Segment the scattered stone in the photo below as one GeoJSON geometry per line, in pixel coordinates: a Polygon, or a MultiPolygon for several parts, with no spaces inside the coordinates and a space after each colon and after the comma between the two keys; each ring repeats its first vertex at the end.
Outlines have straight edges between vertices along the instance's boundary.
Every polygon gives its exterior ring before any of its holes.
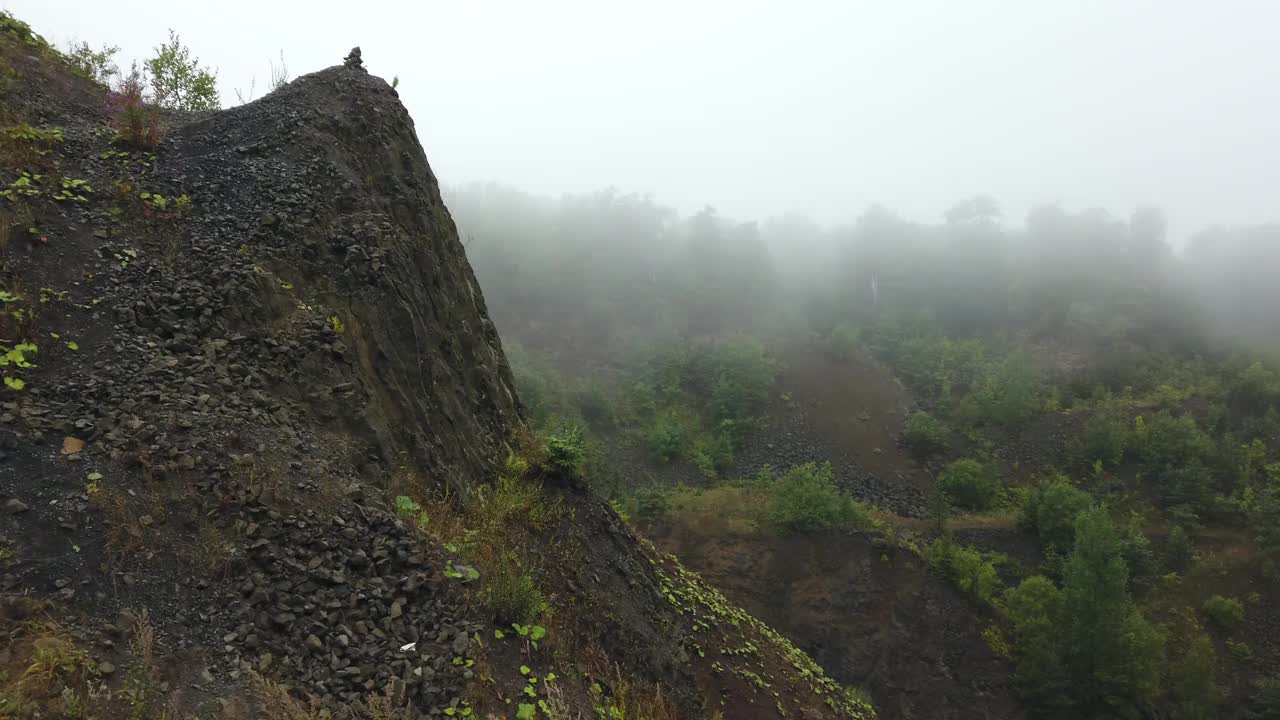
{"type": "Polygon", "coordinates": [[[5,502],[4,507],[5,511],[11,514],[20,514],[28,511],[29,507],[24,503],[15,498],[11,498],[5,502]]]}

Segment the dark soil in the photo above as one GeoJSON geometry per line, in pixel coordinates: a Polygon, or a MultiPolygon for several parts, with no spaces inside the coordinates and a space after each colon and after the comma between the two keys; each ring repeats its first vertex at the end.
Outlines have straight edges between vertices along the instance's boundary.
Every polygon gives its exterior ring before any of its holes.
{"type": "Polygon", "coordinates": [[[923,515],[932,478],[927,470],[911,459],[899,445],[902,426],[912,406],[910,396],[887,368],[868,358],[839,359],[810,342],[799,340],[787,343],[782,359],[783,367],[762,428],[751,436],[743,450],[735,458],[736,475],[751,475],[767,464],[779,469],[807,462],[831,462],[837,481],[854,497],[885,510],[906,516],[923,515]]]}

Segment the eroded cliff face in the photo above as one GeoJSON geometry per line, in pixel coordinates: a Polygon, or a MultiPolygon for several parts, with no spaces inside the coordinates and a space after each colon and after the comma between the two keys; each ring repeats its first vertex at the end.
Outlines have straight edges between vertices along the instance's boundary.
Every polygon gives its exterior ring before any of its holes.
{"type": "MultiPolygon", "coordinates": [[[[347,361],[358,380],[358,396],[329,404],[303,382],[289,386],[300,400],[318,402],[320,410],[343,418],[350,428],[369,428],[387,465],[410,461],[461,492],[493,476],[494,464],[505,455],[504,443],[519,422],[518,404],[500,342],[411,120],[392,87],[358,67],[340,66],[300,78],[259,101],[231,109],[183,128],[173,140],[174,168],[182,173],[168,180],[205,200],[191,227],[191,245],[236,253],[245,245],[267,272],[320,301],[342,329],[347,361]]],[[[297,307],[269,285],[244,311],[242,321],[259,324],[287,322],[297,307]]]]}
{"type": "MultiPolygon", "coordinates": [[[[522,421],[501,345],[409,116],[388,84],[357,67],[339,66],[300,78],[257,102],[206,116],[163,114],[164,139],[155,147],[138,147],[116,139],[104,90],[66,72],[55,53],[36,37],[0,23],[0,58],[10,82],[0,126],[29,128],[0,143],[4,187],[23,176],[25,192],[0,200],[4,240],[0,262],[0,346],[23,342],[34,362],[13,371],[23,389],[0,389],[0,492],[11,511],[0,516],[0,591],[59,600],[64,624],[91,645],[128,629],[121,612],[146,610],[158,655],[163,647],[165,680],[177,688],[194,683],[214,698],[221,687],[241,687],[253,671],[330,705],[358,702],[398,678],[402,695],[423,713],[461,698],[468,677],[449,660],[480,653],[467,639],[489,627],[464,590],[444,578],[448,554],[387,510],[395,478],[411,473],[418,491],[447,488],[461,499],[494,482],[522,421]]],[[[129,643],[112,643],[102,663],[129,665],[129,643]]]]}

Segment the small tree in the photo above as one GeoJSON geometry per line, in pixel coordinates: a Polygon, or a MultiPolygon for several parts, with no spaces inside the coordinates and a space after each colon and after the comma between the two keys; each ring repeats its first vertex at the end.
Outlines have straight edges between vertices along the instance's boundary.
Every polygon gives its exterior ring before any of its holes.
{"type": "Polygon", "coordinates": [[[170,29],[170,42],[156,47],[156,56],[146,61],[145,65],[150,75],[154,100],[160,107],[186,111],[207,111],[220,109],[220,100],[216,85],[216,72],[200,66],[198,58],[192,58],[189,49],[182,44],[178,35],[170,29]]]}
{"type": "Polygon", "coordinates": [[[1000,488],[1000,481],[991,470],[980,462],[970,459],[964,459],[952,463],[945,468],[940,476],[940,485],[953,502],[968,509],[980,511],[990,509],[998,496],[1000,488]]]}
{"type": "Polygon", "coordinates": [[[1080,514],[1076,522],[1075,546],[1064,571],[1063,600],[1066,669],[1072,685],[1072,696],[1077,706],[1092,713],[1121,712],[1146,706],[1158,694],[1164,657],[1164,637],[1158,629],[1148,623],[1135,606],[1128,590],[1128,568],[1122,555],[1121,536],[1102,507],[1094,507],[1080,514]]]}
{"type": "Polygon", "coordinates": [[[158,110],[144,98],[145,79],[143,71],[134,63],[129,74],[123,77],[116,88],[107,94],[106,103],[106,110],[112,124],[120,139],[131,144],[144,147],[153,147],[160,142],[160,131],[158,110]]]}
{"type": "Polygon", "coordinates": [[[1170,695],[1170,719],[1175,720],[1206,720],[1217,717],[1217,709],[1224,698],[1215,681],[1216,654],[1212,640],[1200,632],[1188,644],[1181,656],[1170,665],[1170,676],[1167,683],[1170,695]]]}
{"type": "Polygon", "coordinates": [[[946,442],[946,430],[942,423],[930,415],[922,412],[913,414],[906,422],[904,430],[904,442],[914,455],[921,457],[928,456],[945,448],[946,442]]]}
{"type": "Polygon", "coordinates": [[[1011,653],[1015,668],[1014,677],[1024,697],[1042,707],[1065,705],[1067,681],[1063,664],[1062,629],[1059,624],[1062,616],[1062,593],[1047,577],[1036,575],[1024,580],[1016,587],[1005,592],[1002,604],[1010,629],[1011,653]]]}
{"type": "Polygon", "coordinates": [[[1031,492],[1023,506],[1023,523],[1038,531],[1043,545],[1056,548],[1065,554],[1071,547],[1074,540],[1075,522],[1077,515],[1088,507],[1090,502],[1088,494],[1075,487],[1065,476],[1055,473],[1031,492]]]}

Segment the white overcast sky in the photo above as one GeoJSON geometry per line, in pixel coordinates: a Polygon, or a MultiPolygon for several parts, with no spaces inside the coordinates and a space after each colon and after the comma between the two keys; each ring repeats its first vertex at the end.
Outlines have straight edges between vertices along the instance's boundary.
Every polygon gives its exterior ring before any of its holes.
{"type": "Polygon", "coordinates": [[[72,38],[120,45],[124,58],[145,57],[172,26],[203,61],[217,68],[225,104],[256,75],[260,94],[280,50],[294,75],[339,63],[349,47],[360,45],[372,73],[401,79],[400,90],[438,177],[447,184],[496,179],[536,193],[555,194],[618,186],[690,212],[706,204],[743,221],[797,210],[824,222],[845,222],[876,201],[915,219],[934,220],[953,202],[977,192],[995,196],[1016,223],[1035,203],[1058,202],[1071,209],[1100,205],[1123,217],[1140,202],[1165,207],[1176,237],[1214,223],[1233,225],[1280,219],[1280,2],[1273,0],[1050,1],[1046,0],[856,2],[852,0],[651,0],[623,3],[600,0],[424,0],[417,2],[330,0],[167,2],[132,0],[0,0],[58,45],[72,38]]]}

